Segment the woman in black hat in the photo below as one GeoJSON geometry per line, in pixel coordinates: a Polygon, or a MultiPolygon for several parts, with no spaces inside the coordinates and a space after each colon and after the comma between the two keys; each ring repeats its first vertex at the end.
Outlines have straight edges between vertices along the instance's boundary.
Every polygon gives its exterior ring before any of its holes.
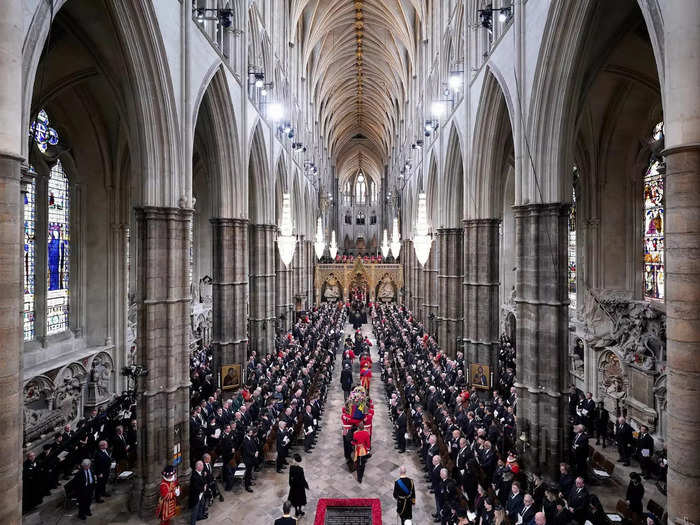
{"type": "Polygon", "coordinates": [[[638,516],[641,516],[643,512],[643,505],[642,501],[644,496],[645,491],[643,483],[641,481],[641,476],[635,472],[630,473],[630,482],[627,489],[626,498],[630,511],[638,516]]]}
{"type": "Polygon", "coordinates": [[[289,473],[289,483],[290,489],[288,499],[295,508],[295,516],[304,516],[302,508],[307,502],[305,491],[309,487],[305,479],[304,471],[300,464],[301,464],[302,459],[299,454],[295,454],[293,458],[295,462],[290,468],[289,473]]]}

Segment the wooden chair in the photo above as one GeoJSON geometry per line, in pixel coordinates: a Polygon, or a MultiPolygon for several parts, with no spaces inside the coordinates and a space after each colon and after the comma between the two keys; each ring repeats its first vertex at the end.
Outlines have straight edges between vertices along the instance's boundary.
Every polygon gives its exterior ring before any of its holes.
{"type": "Polygon", "coordinates": [[[606,459],[602,454],[595,452],[590,463],[591,467],[591,471],[593,478],[599,482],[610,482],[615,466],[615,464],[606,459]]]}

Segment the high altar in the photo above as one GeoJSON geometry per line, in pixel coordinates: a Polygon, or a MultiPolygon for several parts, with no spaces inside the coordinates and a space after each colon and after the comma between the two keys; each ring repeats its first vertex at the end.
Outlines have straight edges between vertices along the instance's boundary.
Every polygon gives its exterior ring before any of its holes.
{"type": "Polygon", "coordinates": [[[318,263],[315,267],[315,298],[317,303],[328,301],[347,300],[352,290],[360,289],[368,296],[370,301],[387,302],[398,302],[403,286],[403,267],[399,264],[372,262],[366,262],[358,258],[351,262],[341,263],[318,263]]]}

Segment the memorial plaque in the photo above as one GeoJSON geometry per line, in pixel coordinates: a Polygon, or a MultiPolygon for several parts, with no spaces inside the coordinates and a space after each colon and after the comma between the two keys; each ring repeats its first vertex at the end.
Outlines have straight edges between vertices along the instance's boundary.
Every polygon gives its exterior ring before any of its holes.
{"type": "Polygon", "coordinates": [[[329,507],[326,508],[324,525],[371,525],[373,524],[371,507],[329,507]]]}

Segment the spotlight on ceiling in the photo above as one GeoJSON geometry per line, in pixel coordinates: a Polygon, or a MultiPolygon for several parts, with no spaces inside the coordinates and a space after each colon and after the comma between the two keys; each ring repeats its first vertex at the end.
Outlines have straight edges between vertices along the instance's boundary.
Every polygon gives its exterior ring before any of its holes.
{"type": "Polygon", "coordinates": [[[289,123],[285,123],[282,129],[283,132],[287,134],[289,134],[292,130],[291,124],[289,123]]]}
{"type": "Polygon", "coordinates": [[[434,118],[439,119],[444,116],[445,110],[445,104],[440,101],[436,101],[431,104],[431,113],[434,118]]]}
{"type": "Polygon", "coordinates": [[[454,72],[450,75],[448,83],[449,87],[452,91],[457,91],[461,90],[463,81],[462,82],[462,77],[461,73],[454,72]]]}
{"type": "Polygon", "coordinates": [[[279,103],[270,103],[267,110],[267,115],[270,120],[274,122],[280,121],[284,116],[284,110],[283,106],[279,103]]]}
{"type": "Polygon", "coordinates": [[[254,84],[256,88],[263,88],[264,86],[264,73],[256,73],[255,76],[255,80],[254,84]]]}
{"type": "Polygon", "coordinates": [[[508,21],[511,17],[512,16],[512,12],[511,7],[504,7],[499,10],[498,19],[500,23],[504,23],[508,21]]]}

